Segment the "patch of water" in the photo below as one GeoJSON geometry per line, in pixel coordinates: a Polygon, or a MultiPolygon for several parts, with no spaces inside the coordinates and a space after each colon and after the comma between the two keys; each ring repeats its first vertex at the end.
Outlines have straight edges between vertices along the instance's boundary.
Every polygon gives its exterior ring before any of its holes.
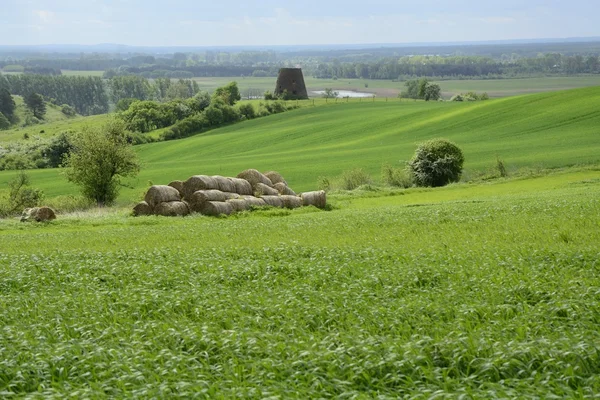
{"type": "MultiPolygon", "coordinates": [[[[345,90],[335,90],[333,91],[338,93],[338,98],[343,98],[347,97],[354,98],[370,98],[374,96],[374,94],[372,93],[360,92],[345,90]]],[[[324,91],[312,91],[311,94],[321,97],[326,92],[324,91]]]]}

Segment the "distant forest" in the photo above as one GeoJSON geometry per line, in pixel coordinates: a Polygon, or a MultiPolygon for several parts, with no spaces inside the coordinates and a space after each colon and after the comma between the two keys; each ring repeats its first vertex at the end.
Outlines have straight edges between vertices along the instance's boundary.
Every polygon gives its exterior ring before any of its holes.
{"type": "MultiPolygon", "coordinates": [[[[170,54],[111,53],[71,53],[26,51],[21,48],[0,47],[0,69],[5,72],[20,72],[26,74],[59,75],[65,70],[86,71],[103,71],[105,78],[134,75],[150,79],[163,78],[189,79],[195,77],[209,77],[276,76],[279,68],[298,65],[302,66],[306,75],[318,78],[351,78],[402,80],[424,77],[439,79],[491,79],[553,75],[600,74],[600,42],[590,42],[455,45],[451,46],[417,46],[343,49],[339,48],[326,49],[272,50],[217,49],[198,51],[177,51],[170,54]]],[[[149,53],[154,49],[148,48],[149,53]]]]}

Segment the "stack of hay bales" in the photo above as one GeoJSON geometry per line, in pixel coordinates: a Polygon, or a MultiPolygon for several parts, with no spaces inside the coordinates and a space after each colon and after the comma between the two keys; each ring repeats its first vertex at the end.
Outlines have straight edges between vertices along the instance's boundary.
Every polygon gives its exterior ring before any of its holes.
{"type": "Polygon", "coordinates": [[[268,206],[282,208],[295,208],[311,205],[324,209],[326,203],[325,191],[303,193],[298,195],[288,187],[287,183],[279,173],[271,171],[264,174],[253,168],[242,172],[235,178],[219,176],[195,175],[184,181],[174,181],[166,185],[157,185],[150,187],[145,196],[145,201],[138,203],[133,210],[134,215],[184,216],[190,213],[194,212],[212,216],[224,215],[250,210],[254,208],[268,206]]]}

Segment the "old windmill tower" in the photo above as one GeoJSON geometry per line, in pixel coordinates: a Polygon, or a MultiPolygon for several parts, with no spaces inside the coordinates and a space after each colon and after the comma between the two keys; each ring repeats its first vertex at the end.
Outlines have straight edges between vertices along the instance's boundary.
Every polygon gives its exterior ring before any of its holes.
{"type": "Polygon", "coordinates": [[[286,91],[289,99],[308,99],[308,95],[302,72],[301,68],[280,68],[278,77],[274,94],[277,96],[282,96],[286,91]]]}

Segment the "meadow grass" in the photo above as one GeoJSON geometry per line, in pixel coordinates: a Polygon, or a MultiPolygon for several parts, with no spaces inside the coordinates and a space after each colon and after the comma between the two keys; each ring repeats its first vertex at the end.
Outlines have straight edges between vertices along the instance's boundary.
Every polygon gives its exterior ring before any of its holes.
{"type": "Polygon", "coordinates": [[[47,224],[25,224],[10,220],[0,221],[0,394],[5,397],[73,397],[326,398],[498,398],[592,398],[600,392],[599,304],[600,182],[597,172],[590,168],[525,179],[503,179],[480,184],[461,184],[439,189],[388,190],[338,193],[330,198],[333,210],[268,210],[224,218],[197,216],[182,218],[147,217],[131,218],[125,209],[66,216],[47,224]]]}
{"type": "MultiPolygon", "coordinates": [[[[187,139],[136,146],[142,165],[141,174],[124,188],[119,201],[123,204],[139,199],[150,181],[158,185],[197,174],[233,176],[248,168],[279,171],[296,191],[315,190],[319,176],[335,177],[350,169],[359,168],[378,178],[383,164],[398,166],[410,158],[419,142],[438,137],[444,137],[455,142],[465,153],[465,178],[473,176],[494,166],[498,157],[504,161],[509,171],[526,167],[555,168],[578,164],[591,164],[600,162],[599,112],[596,105],[600,99],[600,88],[587,88],[568,91],[530,95],[475,103],[375,102],[342,102],[306,107],[280,114],[243,122],[207,132],[187,139]]],[[[76,193],[77,189],[60,176],[60,170],[29,170],[33,186],[43,189],[48,197],[76,193]]],[[[0,172],[0,189],[15,175],[14,171],[0,172]]]]}

